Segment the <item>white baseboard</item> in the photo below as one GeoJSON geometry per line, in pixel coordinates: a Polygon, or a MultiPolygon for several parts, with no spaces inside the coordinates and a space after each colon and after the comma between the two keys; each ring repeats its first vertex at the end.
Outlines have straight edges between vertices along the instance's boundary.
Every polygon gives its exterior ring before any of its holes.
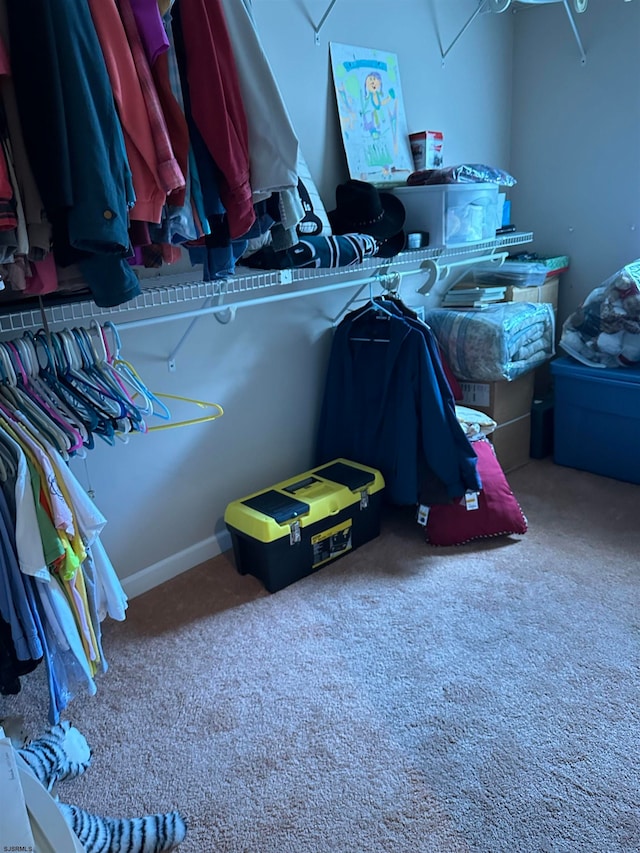
{"type": "Polygon", "coordinates": [[[228,531],[224,531],[217,535],[212,536],[150,566],[137,572],[121,581],[124,590],[128,598],[133,598],[146,592],[190,569],[232,548],[231,538],[228,531]]]}

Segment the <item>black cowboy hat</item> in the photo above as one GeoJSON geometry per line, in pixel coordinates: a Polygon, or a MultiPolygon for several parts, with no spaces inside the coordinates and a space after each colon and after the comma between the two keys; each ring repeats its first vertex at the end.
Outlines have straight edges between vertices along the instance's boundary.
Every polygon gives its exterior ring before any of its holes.
{"type": "MultiPolygon", "coordinates": [[[[382,242],[394,238],[402,231],[405,220],[405,211],[404,206],[398,197],[390,193],[379,191],[374,185],[364,181],[353,179],[337,186],[336,191],[336,208],[327,213],[333,233],[338,235],[348,233],[361,233],[370,235],[382,242]]],[[[402,244],[404,247],[404,234],[402,234],[402,244]]]]}
{"type": "Polygon", "coordinates": [[[380,240],[378,250],[374,253],[376,257],[388,258],[393,257],[403,251],[405,247],[406,237],[405,232],[401,230],[388,239],[380,240]]]}

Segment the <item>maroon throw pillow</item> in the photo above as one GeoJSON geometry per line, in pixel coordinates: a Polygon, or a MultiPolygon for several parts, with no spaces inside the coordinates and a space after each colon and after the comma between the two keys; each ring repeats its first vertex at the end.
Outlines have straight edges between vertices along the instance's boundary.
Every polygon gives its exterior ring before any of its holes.
{"type": "Polygon", "coordinates": [[[518,502],[512,492],[490,442],[486,440],[476,440],[472,444],[478,458],[477,468],[482,484],[482,488],[478,496],[478,509],[468,510],[464,498],[448,505],[435,505],[430,508],[425,531],[426,541],[430,544],[440,546],[458,545],[484,538],[526,533],[528,528],[527,521],[518,502]]]}

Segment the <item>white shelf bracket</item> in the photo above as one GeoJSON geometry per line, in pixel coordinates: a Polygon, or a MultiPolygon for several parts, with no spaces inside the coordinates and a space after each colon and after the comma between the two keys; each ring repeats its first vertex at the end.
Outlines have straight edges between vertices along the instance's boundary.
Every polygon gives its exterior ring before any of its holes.
{"type": "MultiPolygon", "coordinates": [[[[222,301],[222,293],[215,296],[208,297],[204,302],[201,309],[203,313],[207,313],[214,304],[220,309],[213,312],[216,320],[221,324],[226,325],[236,318],[236,306],[223,306],[222,301]]],[[[176,356],[191,334],[200,317],[195,315],[180,339],[166,360],[169,372],[176,372],[176,356]]]]}
{"type": "MultiPolygon", "coordinates": [[[[189,316],[193,317],[188,327],[168,357],[167,362],[169,372],[176,372],[176,356],[191,334],[201,314],[213,313],[216,320],[222,325],[226,325],[235,320],[237,311],[237,304],[224,305],[223,300],[225,293],[225,282],[220,285],[216,285],[217,292],[213,295],[206,298],[199,312],[189,312],[189,316]]],[[[291,270],[285,269],[280,271],[278,276],[280,284],[291,284],[293,276],[291,270]]]]}
{"type": "MultiPolygon", "coordinates": [[[[425,282],[417,291],[423,295],[430,292],[439,282],[444,282],[449,276],[452,270],[488,262],[495,263],[498,267],[502,265],[508,256],[508,252],[499,252],[455,261],[440,265],[436,259],[429,259],[424,261],[421,267],[422,271],[427,272],[427,278],[425,282]]],[[[456,282],[451,282],[446,289],[448,290],[456,282]]]]}
{"type": "Polygon", "coordinates": [[[586,65],[586,54],[569,4],[569,0],[563,0],[563,4],[565,8],[573,33],[577,43],[581,58],[580,61],[581,65],[586,65]]]}
{"type": "MultiPolygon", "coordinates": [[[[447,49],[441,52],[442,62],[443,67],[447,55],[477,17],[484,10],[497,13],[501,13],[507,10],[514,0],[480,0],[479,4],[472,14],[455,37],[447,49]]],[[[586,65],[586,54],[574,19],[569,0],[541,0],[545,3],[562,2],[580,53],[580,65],[586,65]]],[[[587,5],[586,0],[573,0],[577,12],[584,12],[587,5]]],[[[526,6],[528,0],[519,0],[526,6]]],[[[530,0],[530,5],[535,5],[535,0],[530,0]]]]}
{"type": "Polygon", "coordinates": [[[487,4],[487,0],[480,0],[479,5],[466,22],[450,44],[447,49],[441,52],[442,65],[444,66],[444,62],[448,54],[462,36],[480,13],[481,13],[487,4]]]}
{"type": "Polygon", "coordinates": [[[325,12],[321,18],[319,23],[313,27],[314,31],[314,41],[316,46],[320,46],[320,31],[324,25],[325,22],[331,12],[337,1],[338,0],[331,0],[331,1],[325,12]]]}

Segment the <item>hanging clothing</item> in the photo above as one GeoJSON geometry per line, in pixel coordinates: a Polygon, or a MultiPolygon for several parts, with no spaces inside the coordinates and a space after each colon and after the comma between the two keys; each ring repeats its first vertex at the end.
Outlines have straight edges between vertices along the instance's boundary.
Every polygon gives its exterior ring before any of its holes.
{"type": "MultiPolygon", "coordinates": [[[[158,54],[151,69],[159,100],[165,119],[170,141],[178,166],[185,178],[183,186],[176,188],[169,192],[166,202],[169,207],[181,207],[185,202],[188,191],[188,168],[189,134],[184,114],[172,88],[170,74],[170,59],[168,50],[158,54]]],[[[169,44],[165,30],[163,25],[163,32],[169,44]]]]}
{"type": "Polygon", "coordinates": [[[15,530],[12,525],[10,511],[2,492],[0,493],[0,616],[9,624],[16,656],[20,660],[40,660],[44,655],[41,637],[36,626],[35,603],[32,589],[26,576],[20,571],[15,540],[15,530]]]}
{"type": "Polygon", "coordinates": [[[182,85],[173,34],[171,15],[168,11],[162,21],[170,48],[159,56],[153,68],[154,77],[167,119],[167,124],[176,156],[186,178],[184,191],[174,190],[168,195],[161,225],[149,228],[154,243],[180,244],[200,238],[206,232],[195,223],[201,220],[200,215],[196,217],[194,211],[200,191],[185,113],[182,85]]]}
{"type": "MultiPolygon", "coordinates": [[[[51,236],[51,226],[44,213],[44,206],[32,170],[25,146],[10,63],[4,65],[1,93],[7,125],[7,132],[14,159],[14,163],[20,196],[24,208],[27,227],[29,247],[29,260],[41,261],[50,252],[51,236]]],[[[0,32],[4,45],[9,44],[9,28],[7,16],[6,0],[0,0],[0,32]]]]}
{"type": "Polygon", "coordinates": [[[108,306],[121,303],[140,292],[138,280],[124,259],[129,250],[128,212],[135,199],[122,131],[100,46],[88,7],[82,0],[57,0],[55,11],[47,0],[25,0],[7,5],[10,39],[9,45],[19,111],[25,143],[48,218],[52,222],[54,248],[57,262],[63,267],[78,260],[97,304],[108,306]]]}
{"type": "Polygon", "coordinates": [[[0,580],[0,616],[9,627],[12,651],[0,649],[0,662],[44,660],[47,669],[50,697],[50,721],[55,724],[80,685],[92,694],[96,692],[95,673],[106,670],[99,624],[107,615],[122,620],[128,602],[98,537],[106,521],[53,447],[31,427],[8,420],[0,428],[0,444],[13,452],[19,467],[12,492],[13,510],[5,499],[5,491],[0,489],[0,546],[3,556],[0,566],[5,574],[0,580]],[[34,499],[37,503],[37,522],[32,511],[34,499]],[[28,465],[30,476],[23,473],[28,465]]]}
{"type": "Polygon", "coordinates": [[[185,180],[173,153],[164,115],[160,103],[132,8],[130,0],[117,0],[118,6],[144,96],[146,109],[156,153],[156,164],[160,183],[165,193],[184,188],[185,180]]]}
{"type": "Polygon", "coordinates": [[[276,191],[288,191],[297,193],[298,175],[297,169],[299,144],[288,113],[254,23],[242,0],[221,0],[235,60],[242,98],[247,118],[251,184],[254,201],[259,201],[276,191]]]}
{"type": "MultiPolygon", "coordinates": [[[[109,309],[139,296],[141,288],[135,266],[157,267],[175,260],[178,245],[189,251],[193,263],[202,263],[205,280],[230,277],[249,243],[266,235],[255,205],[271,203],[269,234],[275,250],[295,249],[305,211],[298,187],[299,143],[246,0],[112,0],[0,0],[0,91],[8,120],[0,158],[0,265],[11,266],[3,275],[11,290],[41,295],[58,288],[58,278],[49,265],[38,271],[30,263],[44,260],[51,249],[58,267],[77,265],[96,305],[109,309]]],[[[64,291],[74,293],[80,288],[67,281],[64,291]]]]}
{"type": "Polygon", "coordinates": [[[169,42],[163,24],[157,0],[131,0],[131,6],[149,65],[152,69],[161,54],[165,53],[169,47],[169,42]]]}
{"type": "MultiPolygon", "coordinates": [[[[191,262],[203,264],[203,279],[207,281],[233,276],[236,262],[244,253],[248,245],[245,237],[232,239],[228,214],[222,196],[222,189],[225,179],[200,131],[192,112],[192,93],[185,74],[181,72],[182,93],[185,115],[189,131],[194,170],[198,183],[194,197],[202,206],[207,232],[197,243],[195,247],[188,245],[191,262]]],[[[181,21],[178,16],[174,23],[173,32],[177,61],[182,70],[187,68],[189,61],[181,21]]],[[[255,222],[255,211],[252,207],[252,214],[255,222]]]]}
{"type": "Polygon", "coordinates": [[[387,499],[393,504],[412,505],[424,502],[422,494],[427,466],[430,499],[434,492],[433,477],[437,478],[446,501],[461,497],[468,490],[479,491],[480,485],[476,470],[477,458],[455,417],[455,404],[437,354],[437,344],[427,345],[428,328],[418,329],[407,320],[372,304],[345,317],[335,330],[330,355],[318,432],[317,465],[341,456],[377,468],[385,478],[387,499]]]}
{"type": "MultiPolygon", "coordinates": [[[[91,415],[91,401],[110,413],[119,428],[124,429],[127,416],[137,423],[142,420],[129,397],[126,406],[123,386],[118,393],[98,367],[98,356],[91,367],[84,359],[94,349],[88,330],[76,329],[44,335],[43,331],[0,343],[0,557],[0,693],[19,692],[21,678],[41,662],[45,664],[49,693],[49,720],[54,725],[79,690],[96,693],[95,675],[108,669],[102,647],[100,623],[107,616],[121,621],[125,616],[128,600],[99,538],[106,520],[65,463],[71,451],[82,446],[82,438],[73,420],[64,427],[63,413],[71,413],[74,402],[83,408],[81,416],[98,428],[101,414],[91,415]],[[49,365],[33,377],[29,368],[42,363],[43,353],[49,365]],[[58,366],[63,374],[54,382],[54,371],[58,366]],[[55,395],[65,389],[64,401],[55,395]]],[[[105,345],[103,358],[113,360],[105,345]]]]}
{"type": "Polygon", "coordinates": [[[166,195],[159,176],[156,161],[156,151],[144,96],[124,27],[115,0],[88,0],[92,18],[101,47],[122,126],[129,165],[131,169],[136,200],[129,214],[132,219],[148,222],[160,222],[166,195]]]}
{"type": "Polygon", "coordinates": [[[247,121],[239,83],[237,69],[220,0],[181,0],[174,8],[174,28],[179,25],[186,52],[186,77],[190,94],[190,106],[194,121],[211,156],[220,172],[220,196],[226,212],[230,239],[242,238],[251,227],[255,219],[251,194],[247,121]]]}
{"type": "Polygon", "coordinates": [[[16,655],[11,636],[11,628],[0,615],[0,695],[17,695],[21,689],[20,678],[32,672],[42,660],[34,660],[20,661],[16,655]]]}

